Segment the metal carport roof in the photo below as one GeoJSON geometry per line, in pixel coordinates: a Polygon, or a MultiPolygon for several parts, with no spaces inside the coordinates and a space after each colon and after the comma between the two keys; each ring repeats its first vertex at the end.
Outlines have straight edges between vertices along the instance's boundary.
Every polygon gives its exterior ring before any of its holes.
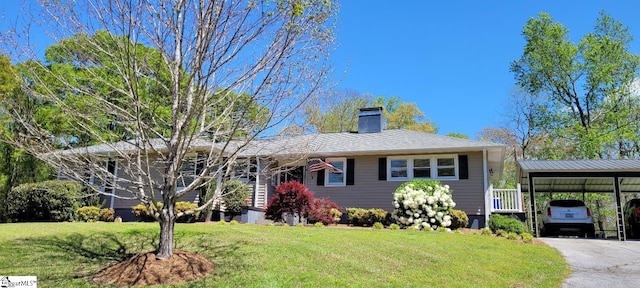
{"type": "MultiPolygon", "coordinates": [[[[544,192],[549,193],[567,192],[590,193],[615,193],[618,215],[618,237],[621,241],[625,239],[620,193],[640,192],[640,160],[634,159],[621,159],[619,160],[528,160],[518,161],[517,178],[523,192],[529,192],[531,200],[529,204],[530,210],[535,211],[535,200],[534,193],[544,192]]],[[[532,222],[534,235],[538,236],[536,217],[536,213],[531,213],[532,222]]]]}

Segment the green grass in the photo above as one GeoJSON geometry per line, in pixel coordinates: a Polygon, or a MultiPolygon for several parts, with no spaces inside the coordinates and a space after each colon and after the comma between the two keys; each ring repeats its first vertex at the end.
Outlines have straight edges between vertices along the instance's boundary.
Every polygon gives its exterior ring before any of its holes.
{"type": "MultiPolygon", "coordinates": [[[[451,233],[356,229],[241,225],[176,224],[176,248],[204,254],[216,267],[216,274],[197,282],[185,284],[180,287],[427,287],[560,287],[562,281],[570,272],[569,267],[556,250],[544,245],[535,245],[486,236],[451,233]]],[[[40,287],[89,287],[91,275],[108,265],[136,253],[152,251],[157,242],[158,226],[153,223],[23,223],[19,224],[0,224],[0,275],[37,276],[40,287]]]]}

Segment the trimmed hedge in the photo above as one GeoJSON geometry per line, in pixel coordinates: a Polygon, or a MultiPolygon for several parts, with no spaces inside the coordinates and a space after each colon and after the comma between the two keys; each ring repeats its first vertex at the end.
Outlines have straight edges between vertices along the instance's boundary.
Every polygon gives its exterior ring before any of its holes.
{"type": "Polygon", "coordinates": [[[388,225],[390,222],[390,213],[382,209],[375,209],[353,208],[347,208],[347,215],[349,224],[356,226],[371,226],[378,221],[384,225],[388,225]]]}
{"type": "Polygon", "coordinates": [[[83,192],[83,186],[77,182],[71,181],[50,180],[36,183],[28,183],[17,186],[11,189],[8,196],[7,203],[7,217],[9,221],[17,222],[22,221],[74,221],[76,218],[76,211],[82,206],[83,200],[86,196],[83,192]]]}

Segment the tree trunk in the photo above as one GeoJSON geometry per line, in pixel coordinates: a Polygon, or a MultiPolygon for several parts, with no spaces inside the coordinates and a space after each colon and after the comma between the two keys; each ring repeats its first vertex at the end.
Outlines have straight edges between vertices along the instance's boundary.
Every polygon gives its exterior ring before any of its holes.
{"type": "Polygon", "coordinates": [[[175,217],[175,212],[174,208],[175,204],[170,201],[166,201],[167,204],[163,206],[160,212],[159,222],[160,228],[160,238],[158,247],[156,255],[156,258],[163,260],[171,258],[173,254],[173,244],[175,217]]]}

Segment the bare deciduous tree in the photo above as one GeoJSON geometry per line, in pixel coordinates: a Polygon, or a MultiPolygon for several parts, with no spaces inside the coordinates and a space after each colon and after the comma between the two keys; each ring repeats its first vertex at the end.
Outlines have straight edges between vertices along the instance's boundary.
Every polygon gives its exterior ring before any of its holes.
{"type": "MultiPolygon", "coordinates": [[[[183,196],[206,185],[228,171],[242,151],[255,144],[254,139],[280,125],[311,96],[319,92],[327,75],[327,58],[333,35],[336,6],[329,1],[301,0],[269,1],[221,1],[187,0],[163,1],[106,0],[62,1],[41,1],[39,8],[31,8],[34,17],[29,28],[43,29],[57,42],[73,37],[83,40],[57,47],[56,54],[64,60],[54,64],[40,59],[26,43],[32,43],[25,32],[5,34],[2,40],[7,53],[17,62],[25,82],[21,89],[30,97],[57,109],[67,123],[99,145],[60,151],[60,147],[72,145],[78,139],[72,134],[63,134],[51,128],[52,115],[40,118],[14,113],[14,121],[22,126],[21,137],[5,139],[25,149],[82,182],[87,175],[77,167],[86,167],[97,177],[125,190],[146,205],[161,225],[157,257],[165,260],[172,256],[175,219],[174,205],[183,196]],[[181,175],[181,167],[194,146],[205,148],[206,156],[196,163],[199,167],[194,175],[181,175]],[[115,157],[121,164],[117,173],[104,164],[115,157]],[[185,188],[177,192],[178,183],[185,177],[192,177],[185,188]]],[[[7,107],[8,114],[18,110],[7,107]]],[[[213,199],[198,209],[204,209],[213,199]]]]}

